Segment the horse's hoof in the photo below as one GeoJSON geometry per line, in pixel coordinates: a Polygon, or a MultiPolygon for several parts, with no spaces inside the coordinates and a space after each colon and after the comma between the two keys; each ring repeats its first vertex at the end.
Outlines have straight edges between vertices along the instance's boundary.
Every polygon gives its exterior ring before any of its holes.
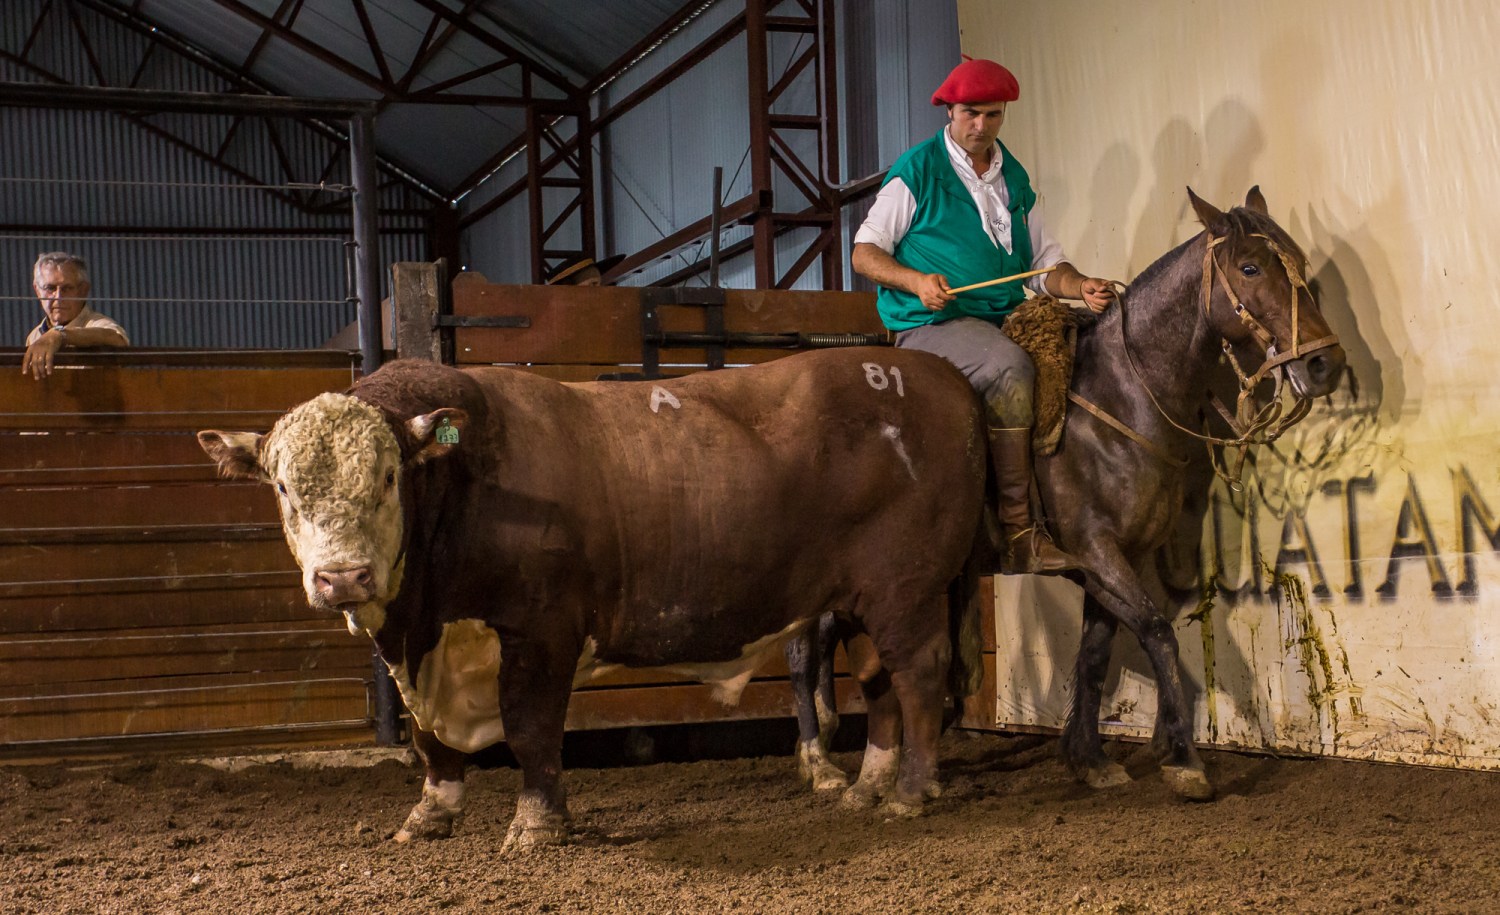
{"type": "Polygon", "coordinates": [[[565,844],[567,837],[567,828],[560,825],[534,826],[527,827],[513,823],[508,830],[500,854],[515,854],[524,853],[543,846],[557,846],[565,844]]]}
{"type": "Polygon", "coordinates": [[[1174,766],[1162,766],[1163,778],[1174,793],[1180,797],[1189,800],[1202,801],[1213,800],[1215,792],[1213,787],[1202,770],[1193,768],[1174,766]]]}
{"type": "Polygon", "coordinates": [[[840,804],[844,809],[862,811],[874,808],[879,800],[879,794],[868,786],[857,782],[845,790],[840,800],[840,804]]]}
{"type": "Polygon", "coordinates": [[[1112,761],[1107,761],[1098,765],[1089,767],[1084,773],[1082,779],[1088,787],[1098,790],[1120,787],[1131,783],[1132,779],[1124,767],[1112,761]]]}

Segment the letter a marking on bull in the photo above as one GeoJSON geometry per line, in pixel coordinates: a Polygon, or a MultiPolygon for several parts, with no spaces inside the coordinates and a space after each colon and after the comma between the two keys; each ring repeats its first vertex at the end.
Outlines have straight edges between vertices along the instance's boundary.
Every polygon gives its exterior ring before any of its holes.
{"type": "Polygon", "coordinates": [[[663,402],[674,409],[680,409],[681,405],[677,398],[671,393],[661,386],[653,386],[649,405],[652,413],[658,413],[663,402]]]}

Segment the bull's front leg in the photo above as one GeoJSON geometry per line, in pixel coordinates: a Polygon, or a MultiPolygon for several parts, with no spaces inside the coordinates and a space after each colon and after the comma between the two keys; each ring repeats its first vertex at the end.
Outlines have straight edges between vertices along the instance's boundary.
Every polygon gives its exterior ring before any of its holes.
{"type": "Polygon", "coordinates": [[[444,744],[431,732],[418,729],[413,734],[414,745],[424,762],[426,771],[421,800],[410,812],[403,825],[393,837],[396,842],[404,843],[414,839],[436,839],[450,837],[462,817],[464,800],[464,772],[467,755],[444,744]]]}
{"type": "Polygon", "coordinates": [[[516,651],[504,647],[500,689],[502,719],[508,744],[522,769],[522,788],[517,798],[516,813],[508,829],[502,852],[523,852],[537,846],[564,844],[571,820],[561,779],[561,754],[566,713],[577,654],[528,646],[516,651]]]}

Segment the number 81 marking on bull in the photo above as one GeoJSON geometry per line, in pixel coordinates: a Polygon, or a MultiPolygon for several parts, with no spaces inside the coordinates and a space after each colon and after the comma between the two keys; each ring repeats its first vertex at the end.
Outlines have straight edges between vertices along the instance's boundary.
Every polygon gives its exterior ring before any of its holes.
{"type": "Polygon", "coordinates": [[[885,369],[877,363],[869,362],[862,364],[868,384],[877,391],[888,389],[894,379],[895,390],[898,396],[904,397],[904,385],[900,369],[894,366],[889,369],[889,376],[885,369]]]}

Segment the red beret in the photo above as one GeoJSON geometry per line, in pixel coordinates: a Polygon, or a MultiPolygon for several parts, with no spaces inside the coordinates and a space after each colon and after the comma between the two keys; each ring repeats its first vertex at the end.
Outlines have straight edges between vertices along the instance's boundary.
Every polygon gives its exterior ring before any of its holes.
{"type": "Polygon", "coordinates": [[[988,103],[1016,101],[1019,96],[1019,84],[1014,75],[1003,66],[991,60],[970,58],[964,54],[965,61],[954,68],[932,97],[932,105],[988,103]]]}

